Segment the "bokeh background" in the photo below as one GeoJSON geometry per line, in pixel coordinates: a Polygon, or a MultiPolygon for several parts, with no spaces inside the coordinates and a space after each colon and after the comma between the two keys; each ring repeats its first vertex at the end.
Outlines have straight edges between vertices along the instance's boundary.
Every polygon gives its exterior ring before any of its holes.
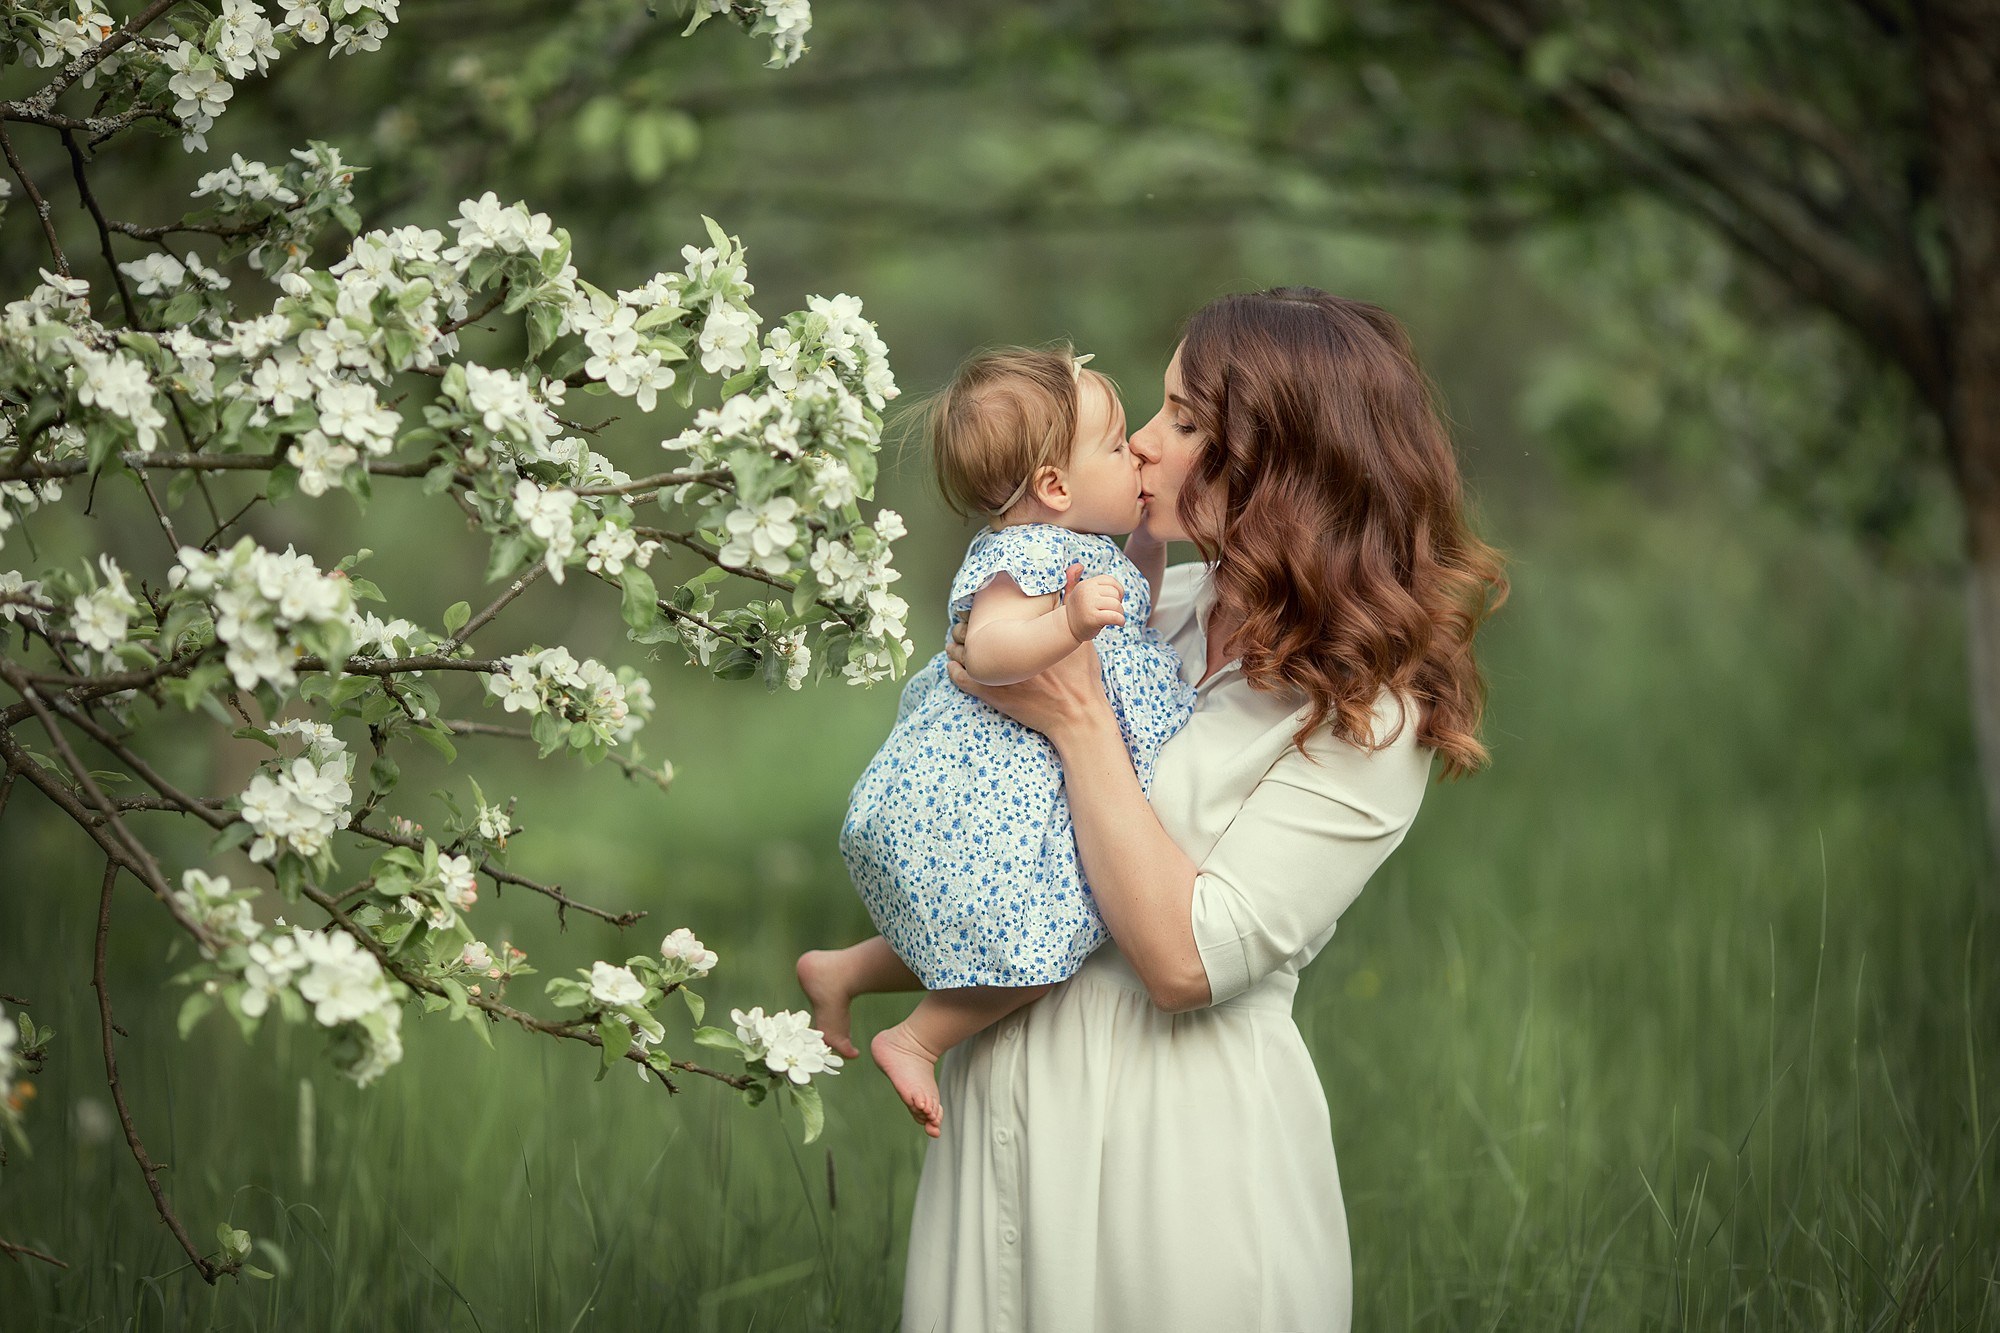
{"type": "MultiPolygon", "coordinates": [[[[977,345],[1070,338],[1118,380],[1134,421],[1152,414],[1181,319],[1220,292],[1299,282],[1382,303],[1405,320],[1449,410],[1486,536],[1509,553],[1514,595],[1485,635],[1492,770],[1442,787],[1304,980],[1296,1010],[1328,1092],[1354,1241],[1360,1329],[2000,1328],[2000,994],[1993,981],[1994,891],[1968,707],[1961,533],[1935,426],[1896,371],[1714,235],[1528,114],[1476,40],[1424,6],[825,4],[798,68],[761,69],[762,44],[621,0],[555,5],[412,2],[380,54],[331,62],[304,53],[241,90],[197,158],[162,138],[107,148],[94,181],[115,217],[176,218],[195,176],[234,152],[269,161],[318,137],[370,169],[356,185],[366,225],[445,224],[462,196],[520,197],[570,230],[584,277],[627,288],[678,262],[707,212],[743,238],[767,319],[818,293],[859,294],[889,345],[907,404],[977,345]]],[[[0,1231],[71,1265],[0,1264],[0,1329],[880,1329],[895,1326],[909,1204],[925,1141],[866,1062],[829,1081],[822,1141],[698,1078],[671,1099],[583,1048],[411,1019],[403,1065],[359,1091],[324,1066],[315,1031],[272,1022],[249,1044],[217,1017],[178,1039],[170,922],[127,908],[111,953],[126,1087],[177,1208],[199,1238],[224,1219],[251,1232],[273,1280],[202,1284],[161,1226],[109,1114],[88,977],[98,859],[76,828],[23,791],[0,822],[0,986],[59,1034],[27,1115],[34,1149],[0,1165],[0,1231]]],[[[479,781],[521,799],[510,865],[600,905],[649,913],[627,936],[518,892],[479,906],[481,937],[515,939],[545,975],[642,950],[685,923],[721,955],[709,1006],[796,1006],[795,955],[867,930],[834,844],[848,789],[894,717],[895,686],[766,693],[624,642],[615,602],[574,584],[532,589],[493,650],[557,641],[647,669],[662,705],[642,744],[678,770],[671,793],[471,739],[454,767],[405,771],[403,795],[479,781]]],[[[432,506],[382,485],[365,515],[342,494],[254,514],[249,531],[332,559],[362,544],[395,612],[428,619],[480,592],[484,550],[432,506]]],[[[1806,4],[1678,5],[1676,39],[1726,65],[1763,37],[1818,33],[1814,78],[1851,81],[1845,108],[1905,105],[1916,75],[1806,4]]],[[[944,590],[964,544],[913,446],[887,455],[877,498],[910,521],[897,560],[921,650],[938,647],[944,590]]],[[[154,562],[127,483],[88,521],[66,506],[27,525],[38,550],[154,562]]],[[[191,727],[168,761],[199,791],[236,791],[255,756],[191,727]]],[[[680,421],[625,406],[599,447],[638,475],[680,421]]],[[[31,284],[40,240],[19,197],[0,225],[7,294],[31,284]]],[[[66,185],[60,148],[16,135],[42,179],[66,185]]],[[[203,863],[199,839],[161,828],[169,865],[203,863]]],[[[864,1001],[863,1030],[894,1022],[908,998],[864,1001]]],[[[18,65],[0,72],[8,97],[35,84],[18,65]]]]}

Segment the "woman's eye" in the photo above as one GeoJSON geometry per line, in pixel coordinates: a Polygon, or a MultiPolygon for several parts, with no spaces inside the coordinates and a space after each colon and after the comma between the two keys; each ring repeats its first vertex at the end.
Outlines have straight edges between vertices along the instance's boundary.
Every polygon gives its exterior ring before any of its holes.
{"type": "Polygon", "coordinates": [[[1185,435],[1190,435],[1196,432],[1196,427],[1191,423],[1179,422],[1175,422],[1173,427],[1176,431],[1185,435]]]}

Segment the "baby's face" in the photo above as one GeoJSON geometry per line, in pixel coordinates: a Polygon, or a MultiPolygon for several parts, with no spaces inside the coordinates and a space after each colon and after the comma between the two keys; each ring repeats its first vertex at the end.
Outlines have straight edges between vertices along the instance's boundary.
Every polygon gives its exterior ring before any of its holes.
{"type": "Polygon", "coordinates": [[[1063,526],[1079,531],[1120,536],[1132,532],[1143,517],[1137,459],[1126,442],[1124,409],[1103,381],[1092,375],[1084,375],[1080,387],[1078,430],[1065,476],[1072,502],[1063,519],[1063,526]]]}

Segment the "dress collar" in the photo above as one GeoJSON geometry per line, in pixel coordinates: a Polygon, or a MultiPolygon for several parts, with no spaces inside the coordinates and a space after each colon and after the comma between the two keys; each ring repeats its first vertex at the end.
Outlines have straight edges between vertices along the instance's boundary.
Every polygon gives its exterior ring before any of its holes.
{"type": "Polygon", "coordinates": [[[1241,657],[1236,657],[1219,664],[1213,673],[1202,680],[1200,674],[1206,667],[1209,618],[1216,600],[1212,563],[1203,566],[1194,590],[1194,618],[1199,637],[1201,656],[1195,670],[1198,691],[1205,691],[1231,672],[1241,669],[1241,657]]]}

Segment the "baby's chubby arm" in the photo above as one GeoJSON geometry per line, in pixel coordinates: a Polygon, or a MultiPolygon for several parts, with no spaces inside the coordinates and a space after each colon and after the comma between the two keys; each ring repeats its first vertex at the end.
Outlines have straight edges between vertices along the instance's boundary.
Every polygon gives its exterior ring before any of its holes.
{"type": "Polygon", "coordinates": [[[1004,571],[974,596],[966,627],[964,667],[973,678],[988,685],[1010,685],[1037,674],[1061,660],[1107,625],[1124,625],[1123,588],[1109,575],[1082,579],[1079,567],[1071,567],[1066,595],[1059,601],[1056,593],[1030,597],[1004,571]]]}
{"type": "Polygon", "coordinates": [[[1166,567],[1167,547],[1165,542],[1136,531],[1127,537],[1124,547],[1125,556],[1140,572],[1147,582],[1151,593],[1150,602],[1156,615],[1159,602],[1159,591],[1166,567]]]}

